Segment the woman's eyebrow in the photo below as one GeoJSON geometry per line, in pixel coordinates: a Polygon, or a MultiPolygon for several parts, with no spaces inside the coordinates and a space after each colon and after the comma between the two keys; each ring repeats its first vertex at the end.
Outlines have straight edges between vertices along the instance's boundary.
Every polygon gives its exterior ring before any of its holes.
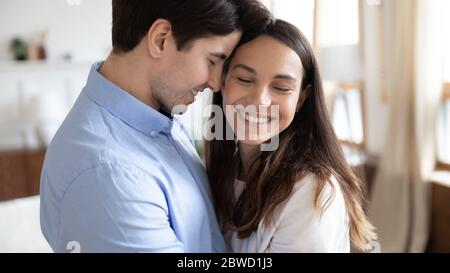
{"type": "Polygon", "coordinates": [[[232,70],[238,69],[239,68],[247,71],[248,72],[249,72],[253,74],[257,74],[256,70],[246,65],[240,64],[238,64],[234,66],[232,70]]]}
{"type": "MultiPolygon", "coordinates": [[[[246,65],[242,64],[238,64],[234,66],[232,70],[234,70],[239,68],[247,71],[248,72],[256,75],[257,73],[255,69],[246,65]]],[[[288,80],[297,81],[297,78],[291,75],[285,74],[279,74],[275,76],[274,75],[274,79],[288,80]]]]}
{"type": "Polygon", "coordinates": [[[297,81],[297,78],[293,76],[285,74],[279,74],[275,76],[274,79],[278,79],[287,80],[297,81]]]}

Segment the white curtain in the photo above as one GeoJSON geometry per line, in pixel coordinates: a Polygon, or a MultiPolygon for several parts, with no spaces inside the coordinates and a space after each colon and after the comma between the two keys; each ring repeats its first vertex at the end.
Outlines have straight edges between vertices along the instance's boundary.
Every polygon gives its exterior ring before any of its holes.
{"type": "Polygon", "coordinates": [[[436,13],[440,0],[385,0],[385,15],[385,70],[386,92],[388,97],[389,123],[384,149],[372,193],[369,214],[379,234],[382,252],[421,252],[425,251],[429,230],[429,201],[427,181],[435,165],[435,125],[437,106],[439,102],[440,82],[439,72],[440,56],[442,52],[439,41],[440,37],[434,28],[439,27],[439,19],[436,13]]]}
{"type": "MultiPolygon", "coordinates": [[[[442,84],[444,77],[444,57],[445,53],[444,42],[444,33],[448,27],[444,23],[443,16],[448,16],[444,8],[444,2],[449,0],[417,0],[417,16],[416,61],[416,116],[417,124],[416,129],[419,160],[418,173],[421,184],[426,188],[424,194],[420,190],[416,192],[416,199],[424,199],[428,202],[431,198],[427,192],[429,180],[436,166],[437,152],[437,118],[442,89],[442,84]]],[[[413,223],[413,233],[417,236],[411,242],[410,251],[417,252],[422,250],[425,246],[429,230],[428,223],[423,221],[430,220],[428,206],[418,206],[417,210],[425,210],[418,212],[418,215],[424,215],[423,219],[416,217],[413,223]]]]}

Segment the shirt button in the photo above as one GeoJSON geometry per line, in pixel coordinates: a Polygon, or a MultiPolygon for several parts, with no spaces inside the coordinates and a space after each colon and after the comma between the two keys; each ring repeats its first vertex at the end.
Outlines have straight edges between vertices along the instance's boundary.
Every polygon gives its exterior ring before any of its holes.
{"type": "Polygon", "coordinates": [[[155,137],[157,134],[157,132],[155,131],[150,131],[150,135],[151,137],[155,137]]]}

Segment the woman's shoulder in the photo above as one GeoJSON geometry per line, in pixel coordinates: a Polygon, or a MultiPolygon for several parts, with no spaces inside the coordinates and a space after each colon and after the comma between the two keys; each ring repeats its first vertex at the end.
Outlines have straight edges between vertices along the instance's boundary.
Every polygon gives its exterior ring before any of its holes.
{"type": "Polygon", "coordinates": [[[271,246],[271,251],[329,252],[347,252],[349,249],[349,242],[348,238],[349,234],[348,218],[345,204],[345,200],[337,180],[333,176],[324,186],[319,197],[319,202],[316,207],[315,198],[317,193],[319,181],[318,177],[311,173],[304,176],[296,183],[290,196],[279,209],[277,214],[274,218],[274,236],[271,246]]]}
{"type": "MultiPolygon", "coordinates": [[[[295,183],[290,199],[295,199],[299,198],[303,200],[305,199],[314,200],[318,190],[319,190],[320,180],[318,176],[313,173],[308,172],[295,183]]],[[[323,206],[327,201],[337,202],[344,201],[344,197],[340,185],[335,177],[331,176],[326,183],[323,184],[323,187],[320,191],[320,202],[323,206]]]]}
{"type": "Polygon", "coordinates": [[[279,220],[288,219],[315,218],[319,221],[322,220],[327,221],[321,218],[341,218],[346,216],[347,212],[346,210],[345,199],[340,186],[335,177],[330,177],[328,183],[324,183],[322,189],[318,188],[321,183],[317,175],[312,173],[308,173],[295,183],[291,194],[287,200],[281,205],[278,216],[279,220]],[[316,197],[318,198],[318,202],[316,204],[316,197]]]}

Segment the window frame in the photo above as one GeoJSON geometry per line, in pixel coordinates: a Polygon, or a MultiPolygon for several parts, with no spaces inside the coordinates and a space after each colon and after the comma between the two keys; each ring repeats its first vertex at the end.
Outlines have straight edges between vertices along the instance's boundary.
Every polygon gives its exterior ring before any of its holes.
{"type": "MultiPolygon", "coordinates": [[[[351,148],[356,149],[360,151],[366,151],[367,126],[366,121],[365,93],[364,87],[366,82],[363,80],[347,82],[331,82],[333,85],[333,92],[336,92],[337,90],[341,90],[344,92],[357,90],[360,95],[360,102],[362,126],[363,137],[361,142],[357,142],[353,141],[338,139],[341,144],[351,148]]],[[[332,116],[335,113],[331,113],[332,116]]],[[[335,98],[333,104],[336,100],[335,98]]],[[[334,104],[333,107],[334,110],[334,104]]]]}
{"type": "MultiPolygon", "coordinates": [[[[442,94],[441,99],[441,103],[444,103],[450,101],[450,82],[445,82],[447,83],[443,83],[442,94]]],[[[436,169],[439,171],[450,171],[450,163],[446,162],[443,161],[438,158],[437,157],[436,164],[436,169]]]]}
{"type": "Polygon", "coordinates": [[[447,82],[443,84],[442,100],[445,101],[450,100],[450,82],[447,82]]]}

